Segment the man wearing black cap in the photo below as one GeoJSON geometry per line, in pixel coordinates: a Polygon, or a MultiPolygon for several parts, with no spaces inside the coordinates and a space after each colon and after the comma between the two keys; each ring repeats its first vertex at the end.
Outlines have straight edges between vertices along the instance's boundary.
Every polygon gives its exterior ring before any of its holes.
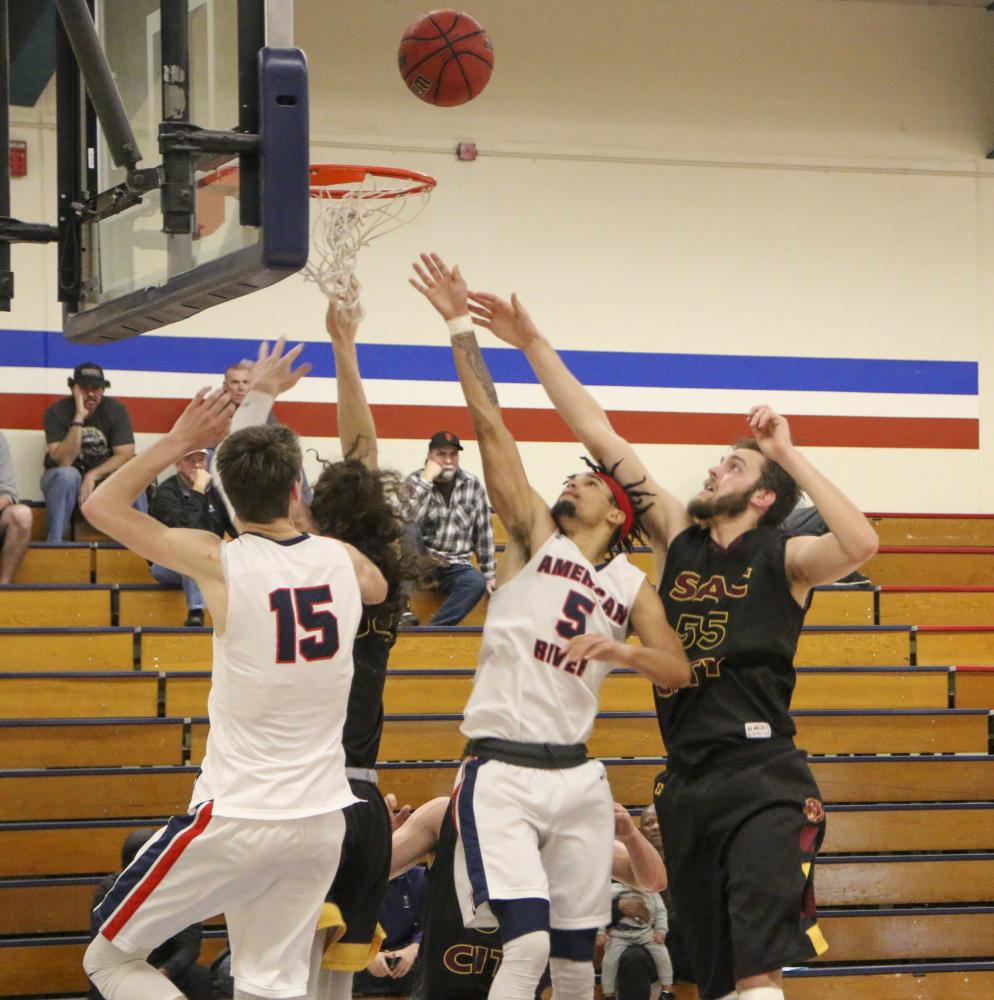
{"type": "Polygon", "coordinates": [[[495,571],[495,550],[488,502],[483,484],[478,478],[460,468],[459,453],[463,449],[458,437],[453,432],[441,430],[430,439],[424,467],[407,478],[413,496],[407,514],[417,526],[426,551],[443,562],[435,577],[436,586],[445,596],[445,600],[431,621],[430,625],[445,626],[458,625],[474,607],[485,592],[493,591],[495,571]],[[475,553],[480,570],[471,564],[471,556],[475,553]]]}
{"type": "MultiPolygon", "coordinates": [[[[134,456],[134,437],[128,411],[121,402],[104,398],[104,391],[110,384],[100,366],[90,361],[77,365],[67,382],[72,394],[50,405],[44,412],[46,451],[41,487],[46,501],[47,540],[52,543],[64,540],[75,506],[85,501],[98,483],[134,456]]],[[[143,495],[134,506],[144,512],[147,506],[143,495]]]]}

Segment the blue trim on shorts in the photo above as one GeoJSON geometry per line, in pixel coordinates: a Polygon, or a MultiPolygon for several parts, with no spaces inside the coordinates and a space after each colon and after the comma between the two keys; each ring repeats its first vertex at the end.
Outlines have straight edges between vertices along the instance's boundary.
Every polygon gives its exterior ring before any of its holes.
{"type": "Polygon", "coordinates": [[[491,900],[490,907],[499,924],[501,941],[505,947],[511,941],[530,933],[549,931],[550,911],[550,902],[542,898],[519,898],[521,899],[491,900]]]}
{"type": "Polygon", "coordinates": [[[138,883],[142,881],[156,862],[169,848],[173,841],[198,819],[199,811],[183,816],[171,817],[159,837],[152,841],[148,845],[119,876],[100,904],[93,910],[101,925],[113,914],[138,883]]]}
{"type": "Polygon", "coordinates": [[[597,928],[569,930],[551,928],[550,933],[550,958],[558,958],[581,962],[593,961],[596,947],[597,928]]]}
{"type": "Polygon", "coordinates": [[[470,758],[466,763],[457,799],[458,833],[463,846],[471,888],[473,907],[478,908],[490,899],[473,807],[473,798],[478,771],[487,762],[479,758],[470,758]]]}

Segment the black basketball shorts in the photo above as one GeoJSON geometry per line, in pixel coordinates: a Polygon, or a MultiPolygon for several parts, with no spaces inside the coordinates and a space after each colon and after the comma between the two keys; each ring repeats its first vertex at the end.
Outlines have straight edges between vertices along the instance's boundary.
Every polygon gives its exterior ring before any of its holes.
{"type": "Polygon", "coordinates": [[[825,833],[825,813],[819,792],[803,751],[792,748],[774,754],[748,753],[693,775],[671,772],[665,781],[657,781],[655,798],[671,890],[690,952],[702,1000],[721,997],[735,989],[736,980],[811,960],[828,949],[817,923],[812,868],[825,833]]]}
{"type": "Polygon", "coordinates": [[[378,921],[389,878],[392,848],[392,831],[389,810],[376,785],[367,781],[350,780],[350,787],[357,797],[364,800],[345,809],[346,831],[339,868],[327,897],[321,924],[329,928],[329,941],[335,940],[325,951],[322,967],[336,971],[357,971],[366,967],[379,950],[385,935],[378,921]]]}

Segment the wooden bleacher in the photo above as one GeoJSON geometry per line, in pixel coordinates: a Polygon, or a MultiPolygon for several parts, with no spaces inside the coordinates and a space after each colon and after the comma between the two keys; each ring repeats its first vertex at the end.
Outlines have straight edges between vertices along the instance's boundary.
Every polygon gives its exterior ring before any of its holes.
{"type": "MultiPolygon", "coordinates": [[[[872,585],[820,589],[814,596],[798,651],[794,719],[827,804],[829,823],[817,880],[822,927],[832,946],[824,962],[786,974],[787,1000],[970,1000],[994,995],[994,758],[991,754],[989,711],[994,702],[994,517],[872,516],[884,548],[867,569],[872,585]]],[[[0,690],[4,706],[0,738],[0,996],[77,996],[87,988],[78,964],[85,946],[89,898],[99,877],[116,866],[125,833],[185,809],[207,734],[206,707],[211,651],[210,630],[178,628],[185,615],[181,592],[154,584],[143,560],[94,534],[67,546],[32,545],[17,585],[0,592],[0,690]]],[[[484,600],[463,628],[404,631],[393,652],[387,688],[381,787],[413,805],[451,789],[462,744],[457,728],[479,646],[484,600]]],[[[634,808],[645,803],[664,760],[648,685],[636,675],[619,670],[605,682],[592,749],[604,758],[615,797],[634,808]]],[[[417,594],[413,609],[426,621],[439,598],[417,594]]],[[[224,940],[212,929],[206,952],[215,953],[224,940]]],[[[691,1000],[696,991],[680,988],[679,1000],[691,1000]]]]}

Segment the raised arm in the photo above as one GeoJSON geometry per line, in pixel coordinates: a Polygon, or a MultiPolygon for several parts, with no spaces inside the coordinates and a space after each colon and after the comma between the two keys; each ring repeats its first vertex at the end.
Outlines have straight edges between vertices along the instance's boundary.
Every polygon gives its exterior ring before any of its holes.
{"type": "Polygon", "coordinates": [[[133,509],[133,502],[161,472],[191,451],[215,446],[228,432],[233,404],[226,391],[202,389],[184,411],[168,434],[119,469],[99,486],[82,506],[83,513],[92,524],[144,558],[196,579],[203,589],[218,631],[223,633],[223,619],[226,601],[220,600],[216,588],[224,585],[219,556],[221,540],[209,531],[167,527],[148,515],[133,509]]]}
{"type": "Polygon", "coordinates": [[[668,543],[691,522],[683,504],[659,485],[646,468],[631,445],[615,431],[602,407],[569,370],[550,343],[540,332],[528,312],[514,294],[509,302],[489,293],[472,291],[470,308],[477,324],[491,331],[501,340],[523,351],[553,404],[579,440],[596,460],[609,469],[619,463],[616,475],[623,482],[645,481],[641,488],[654,495],[652,504],[642,517],[656,553],[663,556],[668,543]]]}
{"type": "MultiPolygon", "coordinates": [[[[291,388],[312,369],[311,363],[303,363],[294,370],[293,364],[302,351],[304,344],[299,344],[284,354],[287,338],[281,337],[270,351],[268,342],[260,342],[256,362],[243,361],[242,365],[249,370],[249,391],[241,405],[236,407],[230,426],[231,433],[250,427],[265,424],[277,396],[291,388]]],[[[228,498],[215,461],[212,466],[212,482],[228,513],[230,521],[234,524],[235,512],[228,498]]]]}
{"type": "Polygon", "coordinates": [[[636,645],[620,642],[596,632],[582,634],[569,641],[569,656],[576,659],[590,658],[611,662],[634,669],[656,684],[667,687],[680,688],[688,686],[691,679],[689,663],[679,638],[667,622],[659,597],[647,579],[643,580],[631,610],[631,624],[642,645],[636,645]]]}
{"type": "Polygon", "coordinates": [[[449,326],[456,368],[481,452],[487,493],[494,508],[507,528],[510,548],[524,562],[555,528],[547,506],[530,486],[514,439],[504,424],[496,390],[479,348],[469,315],[467,286],[457,267],[450,271],[437,254],[421,254],[421,263],[415,263],[414,268],[420,280],[410,279],[412,285],[433,305],[449,326]]]}
{"type": "Polygon", "coordinates": [[[613,856],[612,878],[643,891],[652,892],[664,890],[667,885],[667,872],[662,859],[655,848],[635,826],[628,811],[618,803],[614,803],[615,825],[615,836],[613,856]]]}
{"type": "MultiPolygon", "coordinates": [[[[365,312],[357,298],[354,306],[348,307],[339,299],[331,298],[329,302],[326,315],[326,328],[331,339],[335,362],[337,391],[337,417],[339,438],[343,456],[359,460],[370,470],[378,469],[378,449],[375,422],[362,385],[356,349],[356,333],[365,312]]],[[[353,277],[356,295],[358,295],[358,281],[353,277]]]]}
{"type": "Polygon", "coordinates": [[[846,495],[811,464],[803,454],[792,442],[787,420],[767,406],[757,406],[750,411],[749,426],[764,456],[776,462],[790,475],[814,503],[829,529],[829,534],[790,538],[787,543],[785,562],[795,599],[803,604],[809,589],[816,585],[830,583],[855,570],[875,554],[879,544],[878,537],[866,518],[846,495]]]}

